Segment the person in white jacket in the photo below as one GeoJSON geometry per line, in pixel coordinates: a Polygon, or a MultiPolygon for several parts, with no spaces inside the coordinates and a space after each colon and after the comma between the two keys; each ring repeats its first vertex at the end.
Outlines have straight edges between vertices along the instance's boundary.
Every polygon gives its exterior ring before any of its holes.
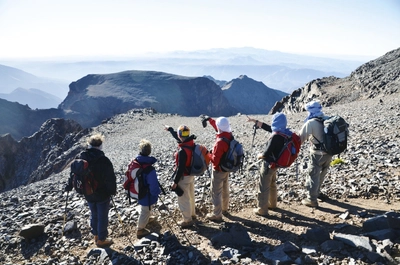
{"type": "Polygon", "coordinates": [[[308,111],[308,115],[302,128],[299,133],[302,144],[308,139],[310,143],[310,157],[308,174],[305,185],[308,192],[307,196],[308,197],[302,200],[302,204],[311,207],[318,207],[318,203],[317,198],[321,198],[325,196],[319,191],[324,180],[330,165],[332,159],[332,155],[330,155],[324,151],[322,145],[324,137],[324,126],[322,120],[325,116],[322,110],[321,104],[317,101],[313,101],[306,104],[306,110],[308,111]]]}

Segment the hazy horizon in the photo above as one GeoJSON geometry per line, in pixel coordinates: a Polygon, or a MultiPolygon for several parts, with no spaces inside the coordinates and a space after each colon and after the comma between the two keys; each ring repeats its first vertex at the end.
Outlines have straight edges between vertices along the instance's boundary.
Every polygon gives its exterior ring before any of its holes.
{"type": "Polygon", "coordinates": [[[23,0],[0,0],[0,50],[0,61],[23,59],[58,60],[62,59],[109,58],[140,56],[150,53],[168,53],[176,51],[197,51],[217,48],[250,47],[267,50],[332,58],[357,58],[374,59],[400,46],[400,1],[394,0],[350,0],[321,1],[317,0],[259,0],[243,1],[237,0],[205,1],[188,1],[174,0],[168,1],[122,0],[118,1],[104,0],[62,0],[58,1],[46,0],[29,1],[23,0]]]}

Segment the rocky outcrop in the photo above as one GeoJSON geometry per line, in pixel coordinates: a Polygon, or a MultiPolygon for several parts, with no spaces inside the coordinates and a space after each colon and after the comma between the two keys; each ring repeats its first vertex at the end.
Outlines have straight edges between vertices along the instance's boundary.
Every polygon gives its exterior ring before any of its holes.
{"type": "Polygon", "coordinates": [[[18,142],[13,139],[9,134],[0,137],[0,192],[14,188],[44,179],[55,173],[61,172],[76,154],[77,146],[73,146],[82,136],[87,134],[89,130],[83,130],[79,124],[71,120],[57,119],[48,119],[41,127],[38,131],[30,137],[24,138],[18,142]]]}
{"type": "Polygon", "coordinates": [[[233,80],[225,84],[222,88],[223,93],[228,100],[231,105],[235,108],[241,113],[254,114],[258,114],[267,113],[273,107],[276,102],[281,100],[284,96],[288,95],[286,93],[270,88],[261,82],[256,81],[250,78],[245,75],[241,75],[240,77],[233,80]]]}
{"type": "Polygon", "coordinates": [[[291,95],[285,97],[274,105],[270,112],[272,114],[278,112],[290,113],[303,111],[306,103],[314,99],[320,100],[323,106],[331,106],[337,104],[341,104],[350,103],[359,100],[393,94],[398,92],[400,88],[400,47],[378,58],[360,66],[347,77],[343,78],[329,77],[313,80],[303,87],[293,91],[291,95]]]}
{"type": "Polygon", "coordinates": [[[69,93],[66,99],[60,104],[59,108],[65,112],[66,117],[75,120],[83,126],[89,127],[97,125],[103,120],[135,108],[152,108],[161,113],[175,113],[186,116],[197,116],[203,113],[210,115],[218,115],[229,116],[237,113],[237,110],[231,106],[222,93],[221,89],[212,81],[204,77],[185,77],[165,73],[148,71],[127,71],[119,73],[102,75],[89,75],[75,82],[71,83],[69,93]]]}

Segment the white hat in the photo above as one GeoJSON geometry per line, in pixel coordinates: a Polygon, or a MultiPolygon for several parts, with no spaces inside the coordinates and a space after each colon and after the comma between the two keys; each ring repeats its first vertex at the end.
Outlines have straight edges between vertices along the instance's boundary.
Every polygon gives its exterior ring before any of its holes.
{"type": "Polygon", "coordinates": [[[219,131],[222,132],[231,132],[231,127],[227,118],[223,117],[219,117],[216,121],[216,125],[217,125],[219,131]]]}

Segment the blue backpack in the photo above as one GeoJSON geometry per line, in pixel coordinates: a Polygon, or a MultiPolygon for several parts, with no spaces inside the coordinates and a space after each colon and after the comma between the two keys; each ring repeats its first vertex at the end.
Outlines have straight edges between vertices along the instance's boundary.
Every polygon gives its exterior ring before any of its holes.
{"type": "Polygon", "coordinates": [[[228,151],[222,156],[219,167],[224,171],[227,172],[235,172],[241,169],[243,164],[244,156],[243,146],[238,141],[234,139],[230,140],[224,137],[221,137],[222,140],[228,143],[229,147],[228,151]]]}

